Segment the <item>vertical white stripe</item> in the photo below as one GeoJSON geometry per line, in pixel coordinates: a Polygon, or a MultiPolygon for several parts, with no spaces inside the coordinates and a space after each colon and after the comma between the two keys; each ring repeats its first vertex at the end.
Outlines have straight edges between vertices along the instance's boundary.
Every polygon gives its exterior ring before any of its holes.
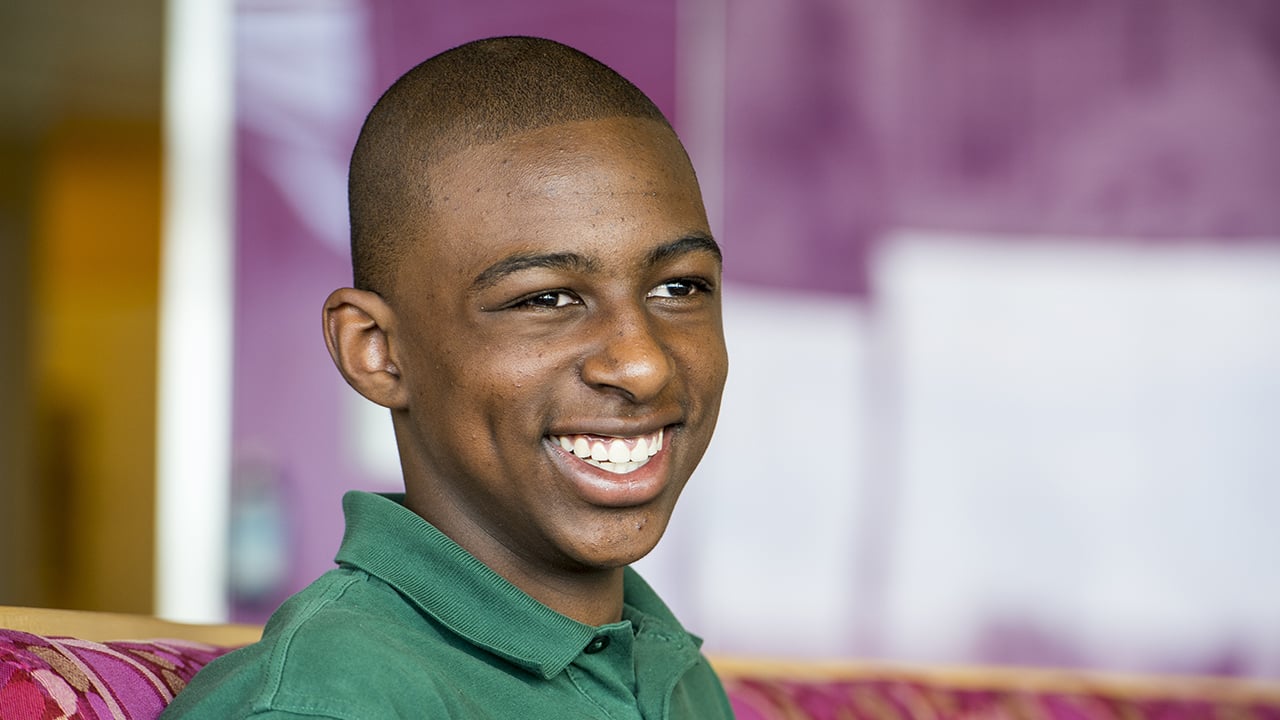
{"type": "Polygon", "coordinates": [[[157,509],[156,612],[173,620],[215,622],[228,617],[225,595],[227,515],[230,457],[233,278],[232,198],[233,86],[232,2],[228,0],[169,0],[165,86],[164,216],[162,245],[157,450],[157,509]]]}

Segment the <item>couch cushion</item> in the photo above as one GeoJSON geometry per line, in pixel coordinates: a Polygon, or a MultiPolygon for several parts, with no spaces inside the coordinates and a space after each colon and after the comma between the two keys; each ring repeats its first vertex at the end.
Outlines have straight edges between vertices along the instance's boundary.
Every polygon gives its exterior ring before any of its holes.
{"type": "Polygon", "coordinates": [[[40,636],[14,630],[0,629],[0,717],[4,720],[56,720],[63,719],[104,720],[108,718],[154,719],[201,667],[230,649],[188,641],[167,640],[96,642],[72,638],[40,636]]]}
{"type": "Polygon", "coordinates": [[[1231,682],[1198,681],[1154,683],[1139,690],[1121,690],[1106,683],[1072,682],[1070,687],[1051,687],[1034,681],[1045,676],[1030,674],[1026,684],[996,674],[989,683],[952,684],[938,678],[895,679],[887,668],[882,678],[841,679],[812,677],[797,679],[739,676],[725,678],[726,688],[738,720],[855,720],[865,718],[876,720],[944,720],[954,718],[976,720],[1280,720],[1280,698],[1274,685],[1263,691],[1240,690],[1231,682]]]}

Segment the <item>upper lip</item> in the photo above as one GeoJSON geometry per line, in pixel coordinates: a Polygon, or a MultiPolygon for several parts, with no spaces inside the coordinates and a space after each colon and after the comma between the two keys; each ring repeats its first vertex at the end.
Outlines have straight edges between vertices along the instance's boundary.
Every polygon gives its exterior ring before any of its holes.
{"type": "Polygon", "coordinates": [[[553,436],[591,435],[603,437],[633,438],[652,434],[663,428],[669,428],[679,423],[674,420],[667,422],[657,419],[646,421],[636,421],[632,419],[620,419],[614,418],[560,424],[557,429],[550,430],[547,434],[553,436]]]}

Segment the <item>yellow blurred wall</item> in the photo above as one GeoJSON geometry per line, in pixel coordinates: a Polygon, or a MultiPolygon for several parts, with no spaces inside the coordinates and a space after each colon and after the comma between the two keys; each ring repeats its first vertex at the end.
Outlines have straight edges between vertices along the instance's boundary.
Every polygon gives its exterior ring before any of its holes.
{"type": "Polygon", "coordinates": [[[51,0],[0,4],[0,274],[0,603],[136,612],[152,610],[157,301],[161,194],[161,91],[165,0],[124,0],[101,4],[51,0]]]}
{"type": "Polygon", "coordinates": [[[158,126],[78,121],[64,124],[53,132],[43,159],[35,226],[33,302],[33,358],[37,380],[38,466],[46,504],[45,534],[51,548],[51,588],[56,604],[89,609],[150,612],[153,586],[156,364],[161,168],[158,126]]]}

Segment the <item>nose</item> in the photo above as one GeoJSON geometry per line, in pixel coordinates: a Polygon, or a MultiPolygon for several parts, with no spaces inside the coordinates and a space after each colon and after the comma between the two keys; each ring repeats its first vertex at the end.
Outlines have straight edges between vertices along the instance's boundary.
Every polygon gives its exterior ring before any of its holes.
{"type": "Polygon", "coordinates": [[[651,326],[653,320],[642,313],[623,319],[615,317],[603,323],[599,333],[601,340],[588,355],[582,365],[582,378],[585,383],[595,388],[619,392],[632,402],[646,402],[658,396],[671,381],[675,373],[674,361],[651,326]]]}

